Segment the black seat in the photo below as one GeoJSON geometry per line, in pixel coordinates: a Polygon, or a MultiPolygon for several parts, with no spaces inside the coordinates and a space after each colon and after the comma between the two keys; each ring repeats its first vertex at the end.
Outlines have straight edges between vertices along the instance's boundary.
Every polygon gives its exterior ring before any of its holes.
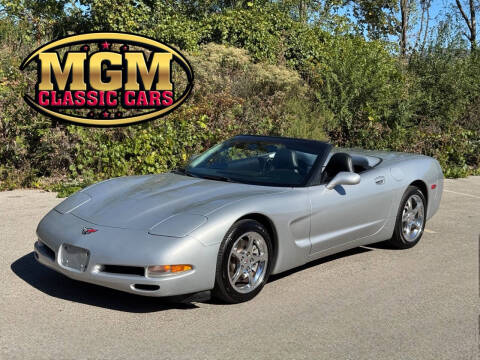
{"type": "Polygon", "coordinates": [[[331,180],[337,173],[342,172],[354,172],[352,159],[350,155],[346,153],[335,153],[330,159],[328,163],[323,172],[322,178],[322,182],[325,183],[331,180]]]}
{"type": "Polygon", "coordinates": [[[286,148],[283,148],[276,152],[275,156],[273,159],[272,163],[272,167],[277,170],[283,169],[292,170],[297,170],[298,166],[297,158],[295,152],[290,150],[286,148]]]}

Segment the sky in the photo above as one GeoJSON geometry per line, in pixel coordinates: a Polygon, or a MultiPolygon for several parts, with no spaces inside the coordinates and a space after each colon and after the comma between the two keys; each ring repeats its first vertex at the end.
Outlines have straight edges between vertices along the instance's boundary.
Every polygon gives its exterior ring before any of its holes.
{"type": "MultiPolygon", "coordinates": [[[[467,26],[460,14],[456,4],[455,0],[433,0],[431,5],[430,12],[430,24],[429,28],[432,36],[436,33],[433,31],[442,19],[445,19],[445,14],[454,14],[457,18],[458,24],[460,28],[467,32],[467,26]]],[[[461,0],[462,5],[465,12],[469,14],[468,0],[461,0]]],[[[477,27],[477,30],[480,34],[480,27],[477,27]]],[[[466,37],[463,36],[463,37],[466,42],[466,37]]]]}
{"type": "MultiPolygon", "coordinates": [[[[429,29],[427,39],[434,39],[437,34],[437,27],[442,20],[445,19],[445,15],[452,14],[456,16],[460,26],[462,29],[466,29],[466,25],[460,16],[454,0],[432,0],[429,12],[430,17],[429,22],[429,29]]],[[[411,46],[415,43],[418,32],[420,28],[420,21],[421,11],[419,8],[417,13],[411,15],[410,23],[412,27],[409,32],[409,44],[411,46]]],[[[337,10],[339,15],[346,15],[354,22],[356,21],[351,14],[351,10],[347,7],[342,7],[337,10]]],[[[398,35],[393,35],[388,37],[391,42],[398,42],[398,35]]],[[[461,0],[462,4],[464,4],[464,10],[468,13],[468,0],[461,0]]],[[[364,36],[368,37],[366,31],[364,36]]],[[[399,14],[396,16],[400,17],[399,14]]]]}
{"type": "Polygon", "coordinates": [[[444,0],[433,0],[432,3],[430,11],[432,18],[434,18],[438,15],[439,15],[442,10],[447,7],[446,1],[444,0]]]}

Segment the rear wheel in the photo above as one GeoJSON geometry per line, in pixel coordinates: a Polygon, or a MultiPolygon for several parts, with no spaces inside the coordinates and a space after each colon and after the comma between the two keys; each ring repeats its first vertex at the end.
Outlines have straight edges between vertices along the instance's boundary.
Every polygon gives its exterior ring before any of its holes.
{"type": "Polygon", "coordinates": [[[404,194],[398,211],[395,228],[393,236],[388,242],[393,246],[402,249],[410,248],[416,245],[421,239],[425,227],[426,217],[426,202],[424,194],[416,186],[409,186],[404,194]]]}
{"type": "Polygon", "coordinates": [[[221,245],[217,260],[217,267],[215,285],[213,293],[215,297],[229,303],[237,303],[247,301],[256,296],[261,290],[268,279],[270,272],[273,251],[270,237],[268,232],[263,225],[256,221],[247,219],[236,222],[225,235],[221,245]]]}

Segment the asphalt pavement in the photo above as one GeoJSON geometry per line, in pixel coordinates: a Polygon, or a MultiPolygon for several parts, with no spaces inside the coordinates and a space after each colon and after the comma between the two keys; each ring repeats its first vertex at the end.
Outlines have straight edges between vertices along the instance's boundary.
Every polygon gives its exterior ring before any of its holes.
{"type": "Polygon", "coordinates": [[[479,359],[479,277],[480,177],[445,181],[445,190],[439,212],[427,224],[426,231],[418,246],[408,250],[392,250],[382,244],[356,249],[323,259],[272,278],[259,295],[249,303],[226,305],[208,301],[179,304],[156,298],[145,298],[71,280],[36,263],[32,253],[36,227],[41,218],[60,201],[55,194],[36,190],[19,190],[0,193],[0,359],[298,359],[363,359],[436,360],[479,359]]]}

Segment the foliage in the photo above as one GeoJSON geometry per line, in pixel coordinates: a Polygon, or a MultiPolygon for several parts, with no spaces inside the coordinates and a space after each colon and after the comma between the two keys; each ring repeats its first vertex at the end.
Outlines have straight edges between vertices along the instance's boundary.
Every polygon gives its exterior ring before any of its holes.
{"type": "Polygon", "coordinates": [[[183,165],[190,156],[201,151],[219,141],[239,133],[250,133],[292,135],[290,124],[296,116],[291,105],[304,109],[301,118],[303,127],[295,130],[294,135],[305,137],[323,137],[322,129],[317,124],[317,117],[307,84],[295,72],[284,67],[267,64],[254,64],[245,50],[210,44],[201,47],[196,53],[186,54],[196,71],[196,84],[191,100],[167,117],[153,122],[123,128],[107,129],[85,128],[71,125],[55,124],[34,112],[23,102],[18,100],[18,88],[27,89],[34,85],[31,74],[22,74],[15,65],[22,59],[10,51],[3,59],[2,68],[11,69],[6,86],[0,87],[0,106],[3,114],[0,140],[1,180],[3,189],[20,186],[49,187],[66,194],[92,182],[116,176],[164,172],[183,165]],[[24,85],[12,87],[11,82],[18,77],[24,85]],[[57,185],[61,179],[64,185],[57,185]],[[57,180],[50,184],[53,177],[57,180]]]}
{"type": "Polygon", "coordinates": [[[369,41],[346,16],[334,15],[334,8],[350,2],[341,0],[309,1],[294,0],[274,1],[240,1],[82,0],[78,2],[41,1],[50,11],[44,12],[37,2],[28,0],[0,0],[0,190],[21,187],[38,187],[54,189],[65,195],[92,182],[115,176],[162,172],[183,165],[192,154],[200,152],[215,143],[238,133],[271,134],[332,140],[336,145],[415,152],[435,156],[440,162],[446,176],[454,177],[480,173],[480,52],[470,52],[465,44],[448,34],[453,25],[444,22],[436,40],[420,53],[413,52],[408,58],[399,58],[394,44],[381,38],[393,31],[387,14],[377,13],[397,5],[390,3],[357,1],[357,24],[368,24],[369,41]],[[196,80],[192,97],[178,109],[163,119],[126,128],[104,129],[85,128],[55,123],[30,109],[21,98],[24,93],[33,91],[35,71],[20,72],[19,65],[27,54],[53,37],[90,30],[117,30],[134,32],[154,37],[181,49],[193,65],[196,80]],[[374,14],[367,13],[371,6],[383,8],[374,14]]]}
{"type": "Polygon", "coordinates": [[[379,41],[366,41],[359,37],[352,37],[333,38],[328,44],[328,49],[322,59],[312,70],[312,83],[317,92],[318,100],[330,114],[329,120],[326,124],[331,139],[344,145],[359,146],[367,146],[367,141],[371,141],[375,134],[360,136],[357,129],[370,127],[370,131],[378,127],[404,126],[410,114],[408,94],[406,90],[407,80],[400,63],[396,58],[392,57],[385,44],[379,41]]]}
{"type": "Polygon", "coordinates": [[[362,28],[368,32],[370,38],[377,39],[390,35],[396,34],[398,31],[399,22],[395,15],[399,10],[399,4],[398,0],[352,0],[354,16],[358,21],[362,28]]]}
{"type": "Polygon", "coordinates": [[[438,49],[434,49],[423,55],[413,56],[409,64],[409,69],[414,77],[416,92],[413,97],[415,112],[412,117],[411,122],[423,131],[422,139],[425,139],[424,146],[416,150],[437,157],[444,167],[445,173],[448,177],[467,176],[474,168],[477,173],[480,166],[480,114],[478,110],[480,106],[480,74],[477,70],[480,66],[480,53],[468,54],[462,51],[438,49]]]}

